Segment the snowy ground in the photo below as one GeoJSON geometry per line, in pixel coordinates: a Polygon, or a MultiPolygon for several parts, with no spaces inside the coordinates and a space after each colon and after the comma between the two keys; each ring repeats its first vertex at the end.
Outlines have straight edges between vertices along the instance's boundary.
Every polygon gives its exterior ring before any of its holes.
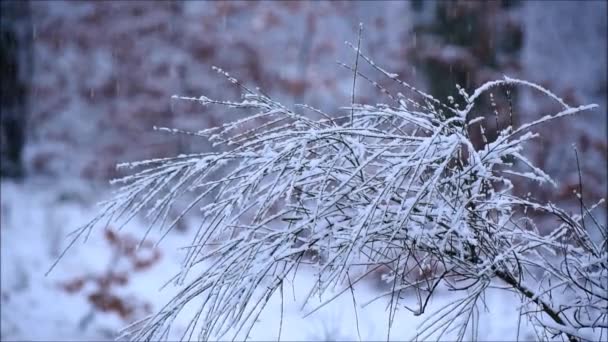
{"type": "MultiPolygon", "coordinates": [[[[92,312],[92,306],[86,299],[87,288],[78,293],[67,293],[60,284],[88,273],[103,273],[112,259],[111,249],[103,237],[101,228],[94,232],[86,244],[78,243],[48,277],[44,275],[67,241],[65,235],[95,214],[95,201],[108,193],[103,189],[48,180],[34,179],[21,184],[2,181],[1,270],[1,334],[2,340],[112,340],[119,329],[128,323],[114,313],[92,312]]],[[[358,334],[352,299],[348,292],[329,305],[304,319],[304,315],[314,308],[316,299],[301,311],[302,300],[314,282],[313,270],[304,270],[296,277],[293,289],[287,286],[285,292],[283,325],[281,340],[358,340],[359,333],[362,340],[387,340],[387,312],[386,301],[378,300],[361,309],[361,304],[378,295],[381,290],[369,282],[356,287],[359,328],[358,334]]],[[[161,245],[162,259],[150,269],[133,274],[128,284],[117,291],[150,303],[153,309],[159,309],[176,290],[172,287],[158,290],[178,269],[181,259],[179,247],[187,244],[191,236],[186,232],[171,233],[161,245]]],[[[486,301],[488,312],[482,307],[479,340],[515,340],[517,336],[518,313],[517,298],[499,292],[489,292],[486,301]]],[[[279,296],[273,298],[251,333],[251,340],[277,340],[281,309],[279,296]]],[[[424,317],[415,317],[406,310],[397,312],[390,340],[403,340],[413,337],[416,326],[424,317]]],[[[186,311],[176,322],[174,333],[180,336],[188,322],[189,315],[186,311]]],[[[134,236],[141,236],[144,228],[140,222],[134,222],[124,230],[134,236]]],[[[437,308],[453,299],[449,293],[441,293],[431,306],[437,308]]],[[[533,329],[522,325],[519,338],[523,340],[534,340],[533,329]]]]}

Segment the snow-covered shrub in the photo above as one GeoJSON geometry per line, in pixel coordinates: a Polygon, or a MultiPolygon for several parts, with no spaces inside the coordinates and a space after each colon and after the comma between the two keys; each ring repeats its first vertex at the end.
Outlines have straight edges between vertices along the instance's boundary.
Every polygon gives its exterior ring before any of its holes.
{"type": "Polygon", "coordinates": [[[572,107],[549,91],[528,81],[509,78],[488,82],[469,95],[461,88],[459,94],[467,105],[460,108],[455,101],[444,103],[400,80],[397,75],[380,68],[356,48],[357,57],[353,72],[353,102],[341,116],[333,116],[304,104],[290,110],[258,90],[249,89],[221,69],[216,69],[244,91],[242,100],[236,102],[199,98],[179,98],[249,111],[242,119],[199,132],[160,129],[207,139],[221,150],[124,164],[119,167],[139,170],[113,182],[121,186],[114,198],[104,203],[100,215],[76,232],[75,239],[85,235],[99,223],[111,221],[127,222],[140,212],[150,217],[149,231],[158,225],[164,234],[170,231],[187,211],[200,208],[200,224],[174,282],[183,286],[177,296],[155,315],[137,325],[129,336],[136,340],[155,340],[167,338],[172,321],[190,301],[202,300],[183,338],[208,339],[248,332],[273,294],[283,296],[283,288],[303,262],[315,268],[318,278],[308,297],[335,287],[342,288],[339,294],[352,295],[351,287],[380,266],[391,270],[385,278],[391,290],[378,297],[390,299],[389,330],[396,310],[405,308],[415,314],[429,316],[412,337],[420,340],[447,338],[462,340],[469,330],[475,337],[476,321],[486,290],[493,285],[520,295],[522,316],[535,326],[539,340],[560,337],[572,340],[604,338],[608,330],[607,230],[595,219],[579,191],[581,213],[570,214],[549,203],[537,203],[532,194],[524,198],[513,195],[511,177],[523,177],[554,186],[556,182],[524,157],[524,145],[539,135],[533,129],[542,123],[593,109],[595,105],[572,107]],[[475,148],[470,139],[472,130],[484,130],[484,120],[493,120],[494,114],[472,120],[468,115],[482,97],[496,90],[517,86],[534,88],[560,105],[562,110],[517,127],[503,127],[493,141],[485,140],[483,148],[475,148]],[[389,99],[389,104],[366,105],[355,103],[355,83],[358,77],[370,81],[389,99]],[[393,94],[358,71],[357,64],[364,61],[383,76],[402,86],[411,95],[393,94]],[[459,299],[435,312],[426,313],[428,302],[441,288],[459,293],[459,299]],[[542,225],[553,225],[550,233],[543,235],[527,213],[541,210],[556,217],[556,222],[542,221],[542,225]],[[194,194],[184,213],[174,220],[166,219],[175,199],[194,194]],[[411,277],[411,273],[432,269],[425,276],[411,277]],[[315,120],[305,114],[307,110],[320,118],[315,120]],[[601,239],[589,238],[593,229],[601,239]],[[203,261],[211,266],[199,269],[203,261]]]}

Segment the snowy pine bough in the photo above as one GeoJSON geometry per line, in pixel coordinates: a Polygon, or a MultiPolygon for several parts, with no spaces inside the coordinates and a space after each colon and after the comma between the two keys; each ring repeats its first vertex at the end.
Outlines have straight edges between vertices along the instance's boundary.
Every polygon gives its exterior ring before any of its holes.
{"type": "Polygon", "coordinates": [[[169,232],[188,211],[200,209],[200,223],[174,282],[181,285],[179,294],[157,313],[128,330],[132,340],[166,340],[173,320],[187,304],[195,299],[202,300],[183,338],[204,340],[235,337],[239,332],[247,334],[272,295],[282,296],[299,267],[313,267],[318,278],[308,298],[334,288],[342,289],[338,294],[355,296],[350,287],[381,266],[389,270],[384,279],[391,290],[377,298],[389,300],[389,328],[395,325],[394,313],[398,308],[426,318],[411,339],[464,339],[475,330],[479,309],[483,310],[484,291],[493,286],[519,294],[522,318],[532,323],[539,339],[576,340],[607,338],[608,330],[608,260],[606,227],[597,220],[579,192],[580,212],[573,215],[549,203],[539,203],[528,197],[517,196],[513,191],[512,177],[524,177],[552,186],[555,181],[523,156],[524,144],[538,136],[533,129],[547,121],[588,111],[596,105],[572,107],[546,89],[526,81],[509,78],[486,83],[470,94],[460,89],[463,105],[460,109],[452,100],[444,103],[400,80],[398,76],[381,69],[355,47],[357,58],[353,71],[353,103],[341,115],[333,116],[303,104],[291,110],[257,90],[248,89],[224,71],[216,69],[244,91],[239,103],[205,98],[181,98],[253,112],[239,120],[199,132],[168,131],[209,139],[221,152],[199,153],[125,164],[118,167],[136,170],[130,175],[112,182],[121,185],[112,199],[104,203],[99,216],[77,231],[76,238],[86,235],[97,225],[109,221],[127,222],[140,213],[151,219],[148,232],[158,224],[163,233],[169,232]],[[495,90],[504,91],[516,86],[533,88],[558,103],[562,110],[524,125],[502,127],[493,141],[484,140],[483,148],[473,146],[471,131],[484,129],[484,119],[469,115],[482,97],[495,90]],[[358,77],[368,80],[386,96],[389,104],[367,105],[354,103],[354,84],[358,77]],[[381,75],[395,81],[409,96],[389,92],[356,69],[359,57],[381,75]],[[441,289],[457,292],[459,299],[435,312],[427,312],[428,300],[441,289]],[[529,215],[533,210],[553,217],[543,235],[529,215]],[[189,198],[189,203],[177,218],[169,218],[170,210],[177,198],[189,198]],[[321,119],[311,119],[305,111],[315,112],[321,119]],[[591,239],[591,230],[599,232],[600,239],[591,239]],[[195,268],[203,262],[211,265],[203,269],[195,268]]]}

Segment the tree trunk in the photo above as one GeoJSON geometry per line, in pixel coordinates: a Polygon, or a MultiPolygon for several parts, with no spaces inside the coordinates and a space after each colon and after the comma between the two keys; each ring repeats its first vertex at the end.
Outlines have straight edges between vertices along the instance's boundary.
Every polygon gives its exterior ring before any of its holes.
{"type": "Polygon", "coordinates": [[[22,156],[26,138],[25,130],[28,107],[28,88],[32,74],[32,28],[29,1],[1,1],[0,46],[0,65],[2,77],[0,82],[1,90],[1,96],[0,105],[2,109],[0,117],[0,177],[20,178],[24,176],[24,170],[22,156]]]}

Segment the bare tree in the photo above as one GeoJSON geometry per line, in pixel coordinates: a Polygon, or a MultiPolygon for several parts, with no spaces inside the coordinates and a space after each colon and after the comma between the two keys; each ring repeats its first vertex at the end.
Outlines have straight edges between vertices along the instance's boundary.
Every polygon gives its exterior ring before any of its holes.
{"type": "MultiPolygon", "coordinates": [[[[202,301],[183,337],[189,340],[196,331],[201,340],[248,332],[273,294],[283,295],[283,286],[303,263],[313,264],[319,277],[307,298],[336,286],[343,288],[338,294],[355,294],[350,288],[379,266],[387,267],[390,290],[378,297],[390,299],[389,336],[397,308],[404,308],[416,315],[427,315],[413,339],[465,338],[466,332],[476,333],[478,311],[487,289],[494,286],[517,293],[521,297],[522,315],[535,326],[539,339],[564,338],[572,341],[605,338],[608,327],[607,267],[608,260],[606,228],[593,215],[579,192],[581,213],[570,214],[548,203],[537,203],[531,196],[519,197],[513,193],[512,177],[523,177],[551,185],[556,181],[524,157],[524,145],[539,135],[532,130],[545,122],[591,110],[595,105],[572,107],[551,92],[531,82],[509,78],[486,83],[470,94],[458,88],[465,106],[460,109],[455,100],[444,103],[400,80],[397,75],[380,68],[353,46],[357,56],[352,75],[371,82],[391,103],[374,105],[356,104],[353,84],[353,102],[342,116],[333,116],[303,104],[290,110],[259,91],[249,89],[221,69],[215,69],[243,90],[243,100],[235,102],[200,98],[178,97],[205,105],[218,105],[248,111],[242,119],[200,132],[185,132],[164,128],[160,130],[208,139],[222,151],[192,154],[124,164],[119,167],[139,170],[113,182],[121,186],[114,198],[104,203],[100,215],[76,232],[75,241],[105,220],[127,222],[141,212],[151,219],[148,232],[157,225],[168,233],[188,211],[200,206],[202,219],[175,281],[182,286],[180,292],[155,315],[139,323],[129,336],[136,341],[166,339],[173,320],[187,304],[198,298],[202,301]],[[469,114],[481,98],[496,89],[516,87],[531,87],[557,102],[562,110],[524,125],[503,127],[494,140],[476,149],[470,138],[471,132],[485,129],[484,117],[470,118],[469,114]],[[394,81],[411,95],[393,94],[359,71],[358,62],[366,63],[382,76],[394,81]],[[439,288],[457,292],[459,299],[434,312],[426,313],[429,301],[439,288]],[[175,200],[190,193],[195,195],[181,215],[171,222],[166,218],[175,200]],[[535,222],[526,215],[530,210],[549,212],[557,221],[535,222]],[[540,234],[536,224],[555,225],[550,234],[540,234]],[[429,270],[424,277],[410,277],[412,271],[429,270]],[[589,238],[591,229],[598,229],[601,240],[589,238]],[[313,112],[321,118],[313,120],[299,110],[313,112]],[[211,265],[199,270],[202,261],[211,265]],[[368,271],[356,273],[364,265],[368,271]]],[[[335,295],[314,310],[334,300],[335,295]]]]}

